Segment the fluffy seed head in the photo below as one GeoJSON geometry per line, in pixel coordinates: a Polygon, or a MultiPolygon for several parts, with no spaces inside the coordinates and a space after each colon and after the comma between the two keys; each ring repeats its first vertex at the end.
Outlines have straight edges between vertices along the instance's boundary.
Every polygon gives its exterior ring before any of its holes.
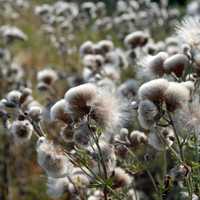
{"type": "Polygon", "coordinates": [[[40,71],[39,71],[37,75],[37,78],[38,82],[42,82],[48,85],[50,85],[54,83],[58,78],[58,76],[56,72],[52,69],[44,69],[40,71]]]}
{"type": "Polygon", "coordinates": [[[137,131],[132,131],[130,134],[129,138],[130,142],[133,147],[137,147],[143,144],[146,144],[147,142],[147,137],[143,132],[139,131],[135,130],[137,131]]]}
{"type": "Polygon", "coordinates": [[[8,93],[6,99],[7,97],[8,102],[15,103],[13,104],[18,104],[20,100],[20,98],[22,94],[21,92],[16,90],[12,90],[12,91],[8,93]]]}
{"type": "Polygon", "coordinates": [[[84,42],[81,46],[79,52],[80,50],[80,55],[83,56],[87,54],[93,54],[94,52],[94,48],[93,50],[94,46],[93,42],[89,41],[84,42]]]}
{"type": "Polygon", "coordinates": [[[53,121],[59,120],[65,122],[63,123],[67,123],[71,121],[69,112],[67,102],[66,103],[65,99],[62,99],[58,101],[51,107],[50,114],[52,122],[53,121]]]}
{"type": "Polygon", "coordinates": [[[172,112],[181,107],[182,105],[187,104],[190,99],[190,93],[188,89],[183,85],[179,84],[181,83],[174,82],[170,82],[168,87],[165,93],[165,101],[167,108],[170,112],[172,112]]]}
{"type": "Polygon", "coordinates": [[[69,105],[69,108],[72,114],[75,118],[79,118],[82,117],[90,112],[90,107],[91,103],[95,98],[97,95],[97,89],[95,85],[90,83],[86,83],[70,89],[66,92],[64,97],[66,101],[69,105]]]}
{"type": "Polygon", "coordinates": [[[192,17],[187,17],[189,18],[185,18],[180,25],[177,26],[177,30],[176,30],[179,37],[187,44],[192,48],[197,49],[199,50],[200,46],[200,41],[199,37],[200,33],[200,22],[198,18],[192,17]]]}
{"type": "Polygon", "coordinates": [[[128,47],[132,48],[141,47],[145,45],[146,45],[146,44],[148,41],[148,35],[145,33],[141,31],[137,31],[132,33],[128,35],[127,35],[124,41],[124,44],[128,47]]]}
{"type": "Polygon", "coordinates": [[[111,177],[113,182],[112,188],[113,187],[115,189],[127,186],[131,184],[132,180],[132,179],[122,168],[118,167],[116,168],[115,168],[111,177]]]}
{"type": "Polygon", "coordinates": [[[10,129],[11,134],[13,135],[15,140],[17,143],[21,143],[29,141],[32,135],[33,129],[33,127],[28,120],[24,120],[20,121],[21,120],[17,120],[13,122],[10,129]]]}
{"type": "Polygon", "coordinates": [[[112,41],[108,40],[102,40],[98,42],[98,44],[102,50],[104,54],[105,54],[113,50],[114,49],[114,45],[112,41]]]}
{"type": "Polygon", "coordinates": [[[176,54],[166,59],[164,63],[164,69],[166,73],[171,73],[171,72],[175,73],[179,78],[182,74],[184,69],[188,66],[189,62],[187,57],[183,54],[176,54]]]}
{"type": "Polygon", "coordinates": [[[167,80],[163,79],[155,79],[145,83],[141,86],[140,87],[138,91],[138,95],[140,100],[144,100],[146,99],[157,102],[163,100],[165,92],[169,85],[169,82],[167,80]]]}
{"type": "Polygon", "coordinates": [[[143,73],[147,73],[152,76],[157,76],[161,77],[163,76],[165,71],[164,72],[163,64],[166,59],[167,59],[168,55],[167,53],[163,52],[159,52],[157,55],[153,56],[148,56],[143,60],[141,62],[142,68],[143,66],[143,73]]]}

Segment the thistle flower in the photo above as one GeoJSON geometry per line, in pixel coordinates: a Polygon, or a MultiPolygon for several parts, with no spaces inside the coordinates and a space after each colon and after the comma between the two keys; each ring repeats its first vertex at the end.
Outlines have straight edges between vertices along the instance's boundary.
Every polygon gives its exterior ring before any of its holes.
{"type": "Polygon", "coordinates": [[[183,41],[185,43],[189,45],[190,45],[191,48],[198,49],[199,51],[200,45],[199,47],[200,43],[199,37],[200,33],[200,22],[198,18],[188,17],[189,18],[185,18],[180,25],[177,26],[177,30],[176,31],[178,35],[183,41]]]}
{"type": "Polygon", "coordinates": [[[137,148],[139,146],[146,144],[148,140],[146,135],[142,132],[135,130],[137,131],[133,131],[130,133],[129,140],[129,141],[132,146],[137,148]]]}
{"type": "Polygon", "coordinates": [[[181,77],[184,69],[186,69],[187,66],[188,68],[189,61],[187,57],[183,54],[176,54],[172,56],[171,56],[164,61],[164,69],[166,73],[170,73],[172,72],[177,75],[175,76],[181,77]]]}
{"type": "Polygon", "coordinates": [[[94,43],[90,41],[85,41],[81,46],[79,51],[81,56],[83,57],[84,56],[88,54],[93,54],[94,52],[94,43]]]}
{"type": "Polygon", "coordinates": [[[50,85],[52,85],[58,78],[58,76],[56,72],[52,69],[44,69],[40,71],[39,71],[37,75],[37,78],[38,82],[41,82],[49,86],[50,85]]]}
{"type": "Polygon", "coordinates": [[[148,35],[145,33],[141,31],[137,31],[132,33],[128,35],[127,35],[124,41],[124,43],[127,47],[132,48],[141,47],[145,45],[146,45],[146,44],[148,41],[148,35]]]}
{"type": "Polygon", "coordinates": [[[99,126],[105,129],[114,129],[118,127],[120,127],[128,121],[130,116],[130,112],[128,112],[128,105],[125,100],[124,103],[121,99],[116,97],[115,95],[111,94],[104,90],[100,90],[95,100],[91,102],[91,118],[95,120],[99,126]]]}
{"type": "Polygon", "coordinates": [[[140,100],[144,100],[146,99],[157,102],[162,101],[163,101],[165,93],[169,85],[169,82],[167,80],[163,79],[154,79],[141,85],[138,91],[138,95],[140,100]]]}
{"type": "Polygon", "coordinates": [[[20,98],[22,94],[20,91],[16,90],[13,90],[7,94],[6,98],[9,103],[14,103],[12,104],[18,105],[20,100],[20,98]]]}
{"type": "Polygon", "coordinates": [[[37,153],[37,160],[40,166],[44,169],[48,176],[55,178],[60,178],[70,174],[71,172],[72,167],[73,167],[64,153],[59,147],[55,146],[52,142],[47,140],[47,139],[43,137],[38,140],[36,149],[37,153]]]}
{"type": "Polygon", "coordinates": [[[154,103],[148,100],[144,100],[140,102],[138,110],[138,119],[140,124],[144,129],[148,129],[152,127],[154,124],[159,113],[158,109],[154,103]]]}
{"type": "Polygon", "coordinates": [[[20,121],[21,120],[17,120],[12,123],[10,128],[10,132],[14,137],[15,142],[19,143],[23,143],[29,141],[31,138],[33,130],[33,126],[31,124],[28,120],[24,120],[20,121]]]}
{"type": "Polygon", "coordinates": [[[168,128],[163,128],[157,132],[154,132],[156,131],[150,133],[148,137],[148,141],[149,145],[153,147],[155,149],[159,151],[163,151],[164,149],[168,149],[171,145],[172,147],[173,142],[175,141],[175,137],[174,132],[172,129],[167,127],[168,128]]]}
{"type": "Polygon", "coordinates": [[[91,104],[92,101],[96,98],[97,94],[97,89],[95,85],[90,83],[86,83],[70,89],[66,92],[64,97],[69,106],[69,108],[74,118],[75,119],[79,119],[90,112],[91,104]]]}
{"type": "Polygon", "coordinates": [[[146,57],[141,61],[140,65],[142,65],[142,73],[147,74],[150,76],[157,76],[161,77],[163,76],[165,72],[163,64],[166,59],[167,59],[168,55],[167,53],[163,52],[159,52],[158,54],[154,56],[150,56],[150,55],[146,57]]]}
{"type": "Polygon", "coordinates": [[[38,106],[31,106],[27,112],[30,118],[34,121],[39,122],[41,120],[42,114],[42,108],[38,106]]]}
{"type": "Polygon", "coordinates": [[[112,180],[112,187],[115,189],[127,186],[131,184],[132,180],[132,179],[122,168],[118,167],[116,168],[115,168],[111,176],[112,180]]]}
{"type": "Polygon", "coordinates": [[[106,54],[114,49],[114,45],[112,41],[108,40],[102,40],[98,42],[98,44],[102,50],[103,53],[106,54]]]}
{"type": "Polygon", "coordinates": [[[58,101],[51,107],[50,112],[50,117],[52,121],[54,121],[58,120],[62,121],[67,124],[68,123],[71,121],[70,114],[70,113],[67,102],[66,103],[65,99],[62,99],[58,101]]]}
{"type": "Polygon", "coordinates": [[[182,107],[182,105],[187,104],[190,99],[190,92],[185,86],[175,82],[170,82],[168,87],[165,93],[165,101],[167,108],[170,112],[174,112],[177,109],[182,107]]]}
{"type": "Polygon", "coordinates": [[[104,58],[100,55],[94,55],[88,54],[84,56],[83,59],[83,63],[84,67],[88,67],[90,69],[95,70],[93,71],[99,70],[102,66],[104,62],[104,58]]]}
{"type": "Polygon", "coordinates": [[[62,196],[64,192],[67,192],[69,183],[69,181],[67,177],[60,178],[56,178],[48,177],[47,186],[47,194],[52,198],[58,198],[62,196]]]}
{"type": "Polygon", "coordinates": [[[2,35],[2,36],[6,41],[6,43],[9,43],[15,40],[20,40],[24,41],[28,39],[27,36],[28,35],[24,35],[26,34],[18,28],[14,26],[6,25],[2,26],[0,28],[0,35],[2,35]]]}

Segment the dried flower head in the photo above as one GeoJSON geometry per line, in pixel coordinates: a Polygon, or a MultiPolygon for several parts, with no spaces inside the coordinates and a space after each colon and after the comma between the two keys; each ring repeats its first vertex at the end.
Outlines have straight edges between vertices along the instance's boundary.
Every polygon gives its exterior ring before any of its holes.
{"type": "Polygon", "coordinates": [[[68,106],[66,101],[64,100],[66,99],[62,99],[58,101],[51,107],[50,114],[52,122],[53,121],[59,120],[62,121],[67,124],[67,123],[71,121],[68,106]]]}
{"type": "Polygon", "coordinates": [[[148,76],[152,76],[154,77],[156,76],[161,77],[163,76],[165,72],[163,64],[166,59],[168,58],[168,54],[165,52],[159,52],[159,53],[153,56],[150,56],[150,55],[142,59],[139,64],[142,66],[142,72],[139,72],[144,74],[144,75],[148,74],[148,76]]]}
{"type": "Polygon", "coordinates": [[[147,137],[143,132],[135,130],[136,131],[132,131],[130,134],[129,139],[130,144],[134,147],[137,148],[138,146],[146,144],[148,140],[147,137]]]}
{"type": "Polygon", "coordinates": [[[115,168],[111,176],[112,180],[112,187],[115,189],[123,187],[125,187],[131,184],[132,180],[132,178],[124,171],[125,170],[119,167],[118,167],[116,168],[115,168]]]}
{"type": "Polygon", "coordinates": [[[181,77],[183,72],[186,67],[188,67],[189,61],[187,57],[183,54],[176,54],[172,56],[171,56],[165,60],[164,65],[164,69],[166,73],[170,73],[173,72],[177,77],[181,77]]]}
{"type": "Polygon", "coordinates": [[[188,44],[191,48],[198,49],[200,48],[200,42],[199,38],[200,30],[200,22],[198,18],[192,17],[187,17],[189,18],[185,18],[180,25],[177,26],[177,30],[176,30],[178,35],[184,42],[184,43],[188,44]]]}
{"type": "Polygon", "coordinates": [[[171,112],[175,111],[177,109],[182,107],[182,105],[187,104],[190,99],[190,91],[183,85],[179,83],[175,82],[170,82],[168,87],[165,93],[165,102],[168,110],[171,112]]]}
{"type": "Polygon", "coordinates": [[[82,57],[87,54],[93,54],[94,52],[94,43],[90,41],[85,41],[81,46],[79,52],[80,50],[80,54],[82,57]]]}
{"type": "Polygon", "coordinates": [[[169,82],[167,80],[163,79],[154,79],[141,85],[138,91],[138,95],[140,100],[144,100],[146,99],[157,102],[159,101],[163,101],[165,93],[169,85],[169,82]]]}
{"type": "Polygon", "coordinates": [[[44,83],[49,86],[50,85],[52,85],[58,78],[58,76],[56,72],[52,69],[44,69],[40,71],[39,71],[37,75],[37,79],[39,83],[40,82],[44,83]]]}
{"type": "Polygon", "coordinates": [[[32,135],[33,130],[33,126],[31,124],[28,120],[24,120],[20,121],[21,120],[17,120],[12,123],[10,128],[10,132],[14,137],[15,142],[19,143],[23,143],[29,141],[32,135]]]}
{"type": "Polygon", "coordinates": [[[148,41],[148,35],[145,33],[141,31],[137,31],[132,33],[128,35],[127,35],[124,41],[124,44],[128,47],[132,48],[141,47],[145,45],[146,45],[146,44],[148,41]]]}
{"type": "Polygon", "coordinates": [[[95,85],[90,83],[86,83],[70,89],[66,92],[64,97],[66,101],[69,105],[69,108],[71,112],[75,119],[78,119],[89,113],[90,111],[91,106],[90,106],[92,101],[96,98],[97,94],[97,89],[95,85]]]}

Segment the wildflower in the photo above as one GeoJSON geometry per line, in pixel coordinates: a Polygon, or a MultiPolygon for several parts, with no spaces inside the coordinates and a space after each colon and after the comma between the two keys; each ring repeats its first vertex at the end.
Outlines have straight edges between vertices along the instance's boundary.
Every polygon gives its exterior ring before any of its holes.
{"type": "Polygon", "coordinates": [[[137,131],[133,131],[130,133],[129,140],[129,141],[133,147],[137,147],[143,144],[146,144],[147,142],[147,136],[142,132],[135,130],[137,131]]]}
{"type": "Polygon", "coordinates": [[[86,83],[70,89],[66,92],[64,97],[69,106],[69,108],[72,114],[75,118],[76,119],[78,119],[82,117],[90,112],[91,104],[91,103],[95,98],[97,95],[97,89],[95,85],[90,83],[86,83]]]}
{"type": "Polygon", "coordinates": [[[156,149],[156,150],[161,151],[165,149],[168,149],[171,145],[172,147],[172,145],[175,140],[174,131],[170,128],[166,127],[168,128],[162,128],[162,129],[155,132],[155,131],[150,133],[150,135],[148,137],[148,141],[149,145],[156,149]]]}
{"type": "Polygon", "coordinates": [[[143,69],[144,76],[147,72],[148,75],[153,76],[157,76],[161,77],[163,76],[165,72],[163,64],[167,58],[168,56],[168,54],[164,52],[159,52],[159,53],[153,56],[148,56],[142,60],[141,64],[143,68],[142,71],[143,69]]]}
{"type": "Polygon", "coordinates": [[[154,124],[159,113],[158,109],[154,103],[148,100],[144,100],[140,102],[138,109],[138,119],[140,124],[144,129],[148,129],[152,127],[154,124]]]}
{"type": "Polygon", "coordinates": [[[99,70],[102,66],[104,62],[104,58],[100,55],[94,55],[88,54],[84,56],[83,60],[83,64],[84,66],[89,68],[90,69],[95,70],[93,71],[99,70]]]}
{"type": "Polygon", "coordinates": [[[27,112],[30,118],[34,121],[39,122],[41,120],[42,114],[42,108],[38,106],[31,106],[29,110],[27,112]]]}
{"type": "Polygon", "coordinates": [[[176,30],[178,35],[184,42],[184,43],[188,44],[191,48],[198,49],[200,48],[200,42],[199,38],[200,32],[200,23],[198,18],[188,17],[189,18],[185,18],[180,25],[177,26],[177,30],[176,30]]]}
{"type": "Polygon", "coordinates": [[[88,54],[93,54],[94,53],[94,49],[93,49],[94,47],[94,43],[90,41],[85,41],[81,46],[79,52],[80,50],[80,54],[82,57],[88,54]]]}
{"type": "Polygon", "coordinates": [[[58,76],[56,72],[52,69],[44,69],[40,71],[39,71],[37,75],[37,78],[38,82],[41,82],[49,86],[50,85],[52,85],[58,78],[58,76]]]}
{"type": "Polygon", "coordinates": [[[128,35],[127,35],[124,41],[124,44],[128,47],[132,48],[141,47],[145,45],[146,45],[146,44],[148,41],[148,35],[145,33],[141,31],[137,31],[132,33],[128,35]]]}
{"type": "Polygon", "coordinates": [[[141,86],[140,87],[138,91],[138,95],[140,100],[144,100],[146,99],[157,102],[159,101],[163,101],[166,89],[168,88],[169,84],[169,82],[167,80],[163,79],[155,79],[145,83],[141,86]]]}
{"type": "Polygon", "coordinates": [[[182,76],[183,70],[187,68],[185,67],[188,67],[189,61],[187,57],[183,54],[176,54],[172,56],[171,56],[165,60],[164,65],[164,69],[166,73],[171,73],[172,71],[175,75],[179,77],[182,76]]]}
{"type": "Polygon", "coordinates": [[[51,107],[50,113],[51,119],[53,121],[59,120],[62,121],[67,124],[67,123],[71,121],[69,111],[67,103],[64,99],[62,99],[58,101],[51,107]]]}
{"type": "Polygon", "coordinates": [[[28,39],[26,34],[18,28],[14,26],[6,25],[2,26],[0,28],[0,36],[1,34],[4,39],[5,39],[6,43],[9,43],[15,40],[20,40],[24,41],[28,39]]]}
{"type": "Polygon", "coordinates": [[[181,107],[183,106],[181,105],[187,104],[190,99],[190,93],[188,89],[183,85],[182,85],[179,83],[174,82],[170,82],[168,87],[165,93],[165,101],[167,108],[170,112],[172,112],[181,107]]]}
{"type": "Polygon", "coordinates": [[[105,54],[113,50],[114,49],[114,45],[112,41],[108,40],[102,40],[98,42],[98,44],[102,50],[103,53],[105,54]]]}
{"type": "Polygon", "coordinates": [[[14,121],[11,125],[10,129],[10,133],[14,136],[14,140],[18,143],[23,143],[29,141],[32,135],[33,129],[33,127],[28,120],[18,120],[14,121]]]}
{"type": "Polygon", "coordinates": [[[128,121],[130,116],[130,112],[128,110],[128,105],[125,100],[123,103],[122,100],[114,95],[109,93],[104,90],[100,90],[95,100],[91,102],[91,118],[95,120],[99,126],[105,129],[113,129],[117,127],[122,127],[122,125],[128,121]]]}
{"type": "Polygon", "coordinates": [[[115,189],[127,186],[131,184],[132,180],[132,179],[122,168],[118,167],[116,168],[115,168],[111,176],[112,180],[112,187],[115,189]]]}
{"type": "Polygon", "coordinates": [[[37,159],[40,166],[44,169],[48,176],[55,178],[60,178],[70,174],[71,173],[72,165],[69,161],[67,157],[64,153],[59,147],[54,145],[52,142],[47,140],[47,139],[43,137],[38,140],[36,149],[37,153],[37,159]]]}
{"type": "Polygon", "coordinates": [[[21,95],[22,95],[20,91],[16,90],[12,90],[12,91],[8,93],[6,98],[8,102],[8,103],[12,103],[16,105],[18,105],[20,100],[21,95]]]}

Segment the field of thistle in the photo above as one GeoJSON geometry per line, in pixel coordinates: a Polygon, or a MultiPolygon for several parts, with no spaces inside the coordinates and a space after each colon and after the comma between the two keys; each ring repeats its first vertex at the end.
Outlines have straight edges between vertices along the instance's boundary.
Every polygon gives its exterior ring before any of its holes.
{"type": "Polygon", "coordinates": [[[110,1],[91,1],[31,0],[0,0],[0,200],[200,200],[200,0],[189,1],[186,7],[179,8],[171,6],[167,0],[161,0],[157,3],[150,0],[116,0],[114,7],[110,10],[110,1]]]}

